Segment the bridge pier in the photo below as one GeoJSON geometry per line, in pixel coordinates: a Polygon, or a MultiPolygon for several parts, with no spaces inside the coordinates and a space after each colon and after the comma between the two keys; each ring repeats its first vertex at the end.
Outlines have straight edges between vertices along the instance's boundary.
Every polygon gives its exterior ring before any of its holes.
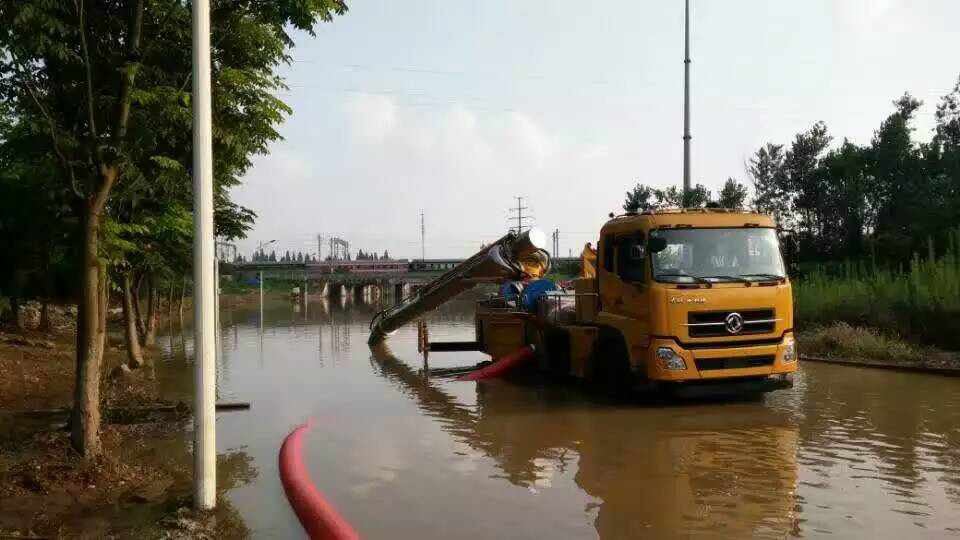
{"type": "Polygon", "coordinates": [[[364,296],[364,285],[352,285],[352,295],[355,302],[363,300],[364,296]]]}
{"type": "Polygon", "coordinates": [[[326,290],[328,297],[337,298],[342,298],[344,295],[344,287],[342,284],[334,283],[329,283],[324,286],[326,290]]]}

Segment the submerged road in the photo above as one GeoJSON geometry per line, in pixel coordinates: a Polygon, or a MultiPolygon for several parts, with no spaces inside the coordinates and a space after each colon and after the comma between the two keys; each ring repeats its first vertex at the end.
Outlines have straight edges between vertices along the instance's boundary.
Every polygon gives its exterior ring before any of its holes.
{"type": "MultiPolygon", "coordinates": [[[[375,306],[312,302],[308,309],[278,302],[268,304],[262,327],[257,309],[223,309],[223,356],[218,366],[218,399],[252,401],[253,410],[218,417],[218,449],[250,464],[242,478],[226,478],[226,498],[243,515],[255,538],[304,538],[303,532],[283,494],[276,463],[278,447],[291,428],[314,417],[323,427],[307,434],[305,460],[312,479],[364,538],[743,538],[747,537],[922,538],[960,537],[960,380],[938,376],[812,363],[803,364],[795,388],[748,401],[653,406],[619,402],[587,393],[580,386],[539,383],[479,383],[422,377],[414,327],[402,329],[383,347],[372,350],[366,346],[367,326],[375,306]]],[[[170,354],[157,368],[158,383],[188,394],[189,372],[182,360],[191,345],[178,331],[160,339],[170,354]]],[[[442,307],[430,323],[432,340],[470,339],[472,331],[471,301],[442,307]]],[[[432,354],[430,367],[464,366],[486,358],[478,353],[432,354]]]]}

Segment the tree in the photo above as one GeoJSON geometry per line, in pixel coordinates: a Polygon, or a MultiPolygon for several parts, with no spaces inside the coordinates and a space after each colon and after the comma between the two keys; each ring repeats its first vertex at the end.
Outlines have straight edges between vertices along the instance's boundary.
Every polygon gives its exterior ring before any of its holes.
{"type": "Polygon", "coordinates": [[[783,224],[782,219],[789,211],[785,178],[783,145],[777,145],[769,143],[759,149],[750,160],[747,169],[747,173],[751,180],[754,190],[754,207],[759,212],[772,214],[779,224],[783,224]]]}
{"type": "Polygon", "coordinates": [[[143,0],[122,4],[94,2],[90,4],[23,0],[0,5],[0,47],[5,53],[0,61],[0,93],[16,110],[17,119],[34,133],[48,136],[49,147],[61,167],[65,188],[76,193],[83,234],[83,263],[81,269],[81,298],[78,306],[75,404],[71,420],[73,446],[86,456],[99,454],[99,384],[102,349],[99,337],[103,330],[102,301],[106,293],[106,268],[99,259],[101,232],[111,193],[124,165],[125,154],[129,146],[128,130],[138,68],[136,58],[140,56],[144,9],[143,0]]]}
{"type": "Polygon", "coordinates": [[[642,211],[663,208],[700,208],[707,204],[710,198],[710,193],[701,183],[693,187],[688,195],[688,200],[685,206],[682,191],[675,186],[671,186],[663,190],[647,186],[643,184],[637,184],[633,189],[627,192],[623,207],[624,211],[642,211]]]}
{"type": "Polygon", "coordinates": [[[826,194],[823,183],[824,178],[819,167],[820,159],[832,140],[824,123],[818,121],[807,131],[797,134],[790,148],[785,154],[783,170],[788,202],[792,213],[799,216],[799,249],[818,257],[824,245],[824,206],[826,194]]]}
{"type": "Polygon", "coordinates": [[[943,194],[935,210],[936,215],[930,217],[941,223],[960,223],[960,76],[957,83],[949,93],[942,97],[935,114],[936,122],[935,134],[927,154],[928,170],[933,179],[935,192],[943,194]]]}
{"type": "Polygon", "coordinates": [[[391,260],[387,250],[385,250],[381,258],[383,260],[387,260],[387,261],[391,260]]]}
{"type": "Polygon", "coordinates": [[[664,190],[657,190],[656,193],[658,207],[665,208],[702,208],[710,201],[710,193],[704,185],[698,183],[688,191],[685,202],[683,191],[675,186],[670,186],[664,190]]]}
{"type": "Polygon", "coordinates": [[[889,252],[889,257],[907,257],[922,246],[923,236],[917,237],[916,230],[931,231],[925,215],[931,210],[931,187],[924,170],[923,157],[919,147],[913,143],[911,122],[921,103],[907,93],[894,102],[895,110],[881,125],[875,133],[871,144],[869,169],[875,184],[870,196],[872,204],[877,208],[876,236],[889,252]]]}
{"type": "Polygon", "coordinates": [[[643,211],[650,210],[656,207],[656,202],[655,202],[657,190],[655,188],[639,183],[626,193],[626,197],[623,206],[623,210],[628,211],[643,211]]]}
{"type": "Polygon", "coordinates": [[[864,255],[864,235],[872,220],[867,194],[870,188],[871,180],[867,173],[867,162],[868,150],[845,140],[841,147],[830,151],[820,162],[825,192],[823,214],[825,221],[823,225],[824,235],[829,239],[822,247],[823,254],[828,258],[840,259],[845,258],[856,259],[864,255]]]}
{"type": "MultiPolygon", "coordinates": [[[[70,3],[41,0],[22,0],[0,3],[0,102],[29,136],[42,139],[45,149],[58,165],[58,191],[76,196],[72,209],[82,232],[82,263],[77,273],[81,284],[77,336],[77,372],[71,443],[86,458],[99,453],[99,378],[106,309],[107,266],[101,257],[103,227],[115,205],[114,191],[147,176],[142,171],[148,152],[156,156],[156,166],[172,168],[187,162],[190,112],[189,92],[190,58],[189,46],[190,26],[189,3],[97,0],[70,3]]],[[[282,83],[272,70],[287,59],[286,51],[293,43],[287,31],[297,29],[312,32],[316,24],[346,10],[341,0],[293,0],[286,2],[254,2],[250,0],[221,0],[213,6],[214,104],[233,100],[235,114],[214,114],[218,132],[227,134],[214,140],[219,166],[218,196],[222,197],[227,178],[239,178],[250,163],[250,153],[265,151],[267,143],[278,136],[273,127],[288,110],[274,95],[282,83]]]]}
{"type": "Polygon", "coordinates": [[[727,179],[719,195],[718,203],[721,207],[731,209],[744,208],[748,195],[746,187],[741,184],[731,177],[727,179]]]}

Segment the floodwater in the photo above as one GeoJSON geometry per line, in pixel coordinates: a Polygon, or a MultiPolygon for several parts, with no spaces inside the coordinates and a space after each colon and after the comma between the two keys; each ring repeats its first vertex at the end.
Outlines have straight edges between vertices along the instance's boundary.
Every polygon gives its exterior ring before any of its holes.
{"type": "MultiPolygon", "coordinates": [[[[318,422],[306,441],[306,459],[313,480],[364,538],[562,538],[931,538],[960,537],[960,380],[929,375],[811,363],[803,364],[794,388],[747,401],[654,405],[616,401],[573,384],[543,381],[474,383],[422,376],[414,326],[402,329],[376,352],[366,345],[368,323],[377,307],[351,302],[313,302],[307,307],[271,301],[261,322],[258,307],[222,309],[222,357],[217,367],[219,400],[252,402],[252,410],[218,414],[218,450],[244,459],[253,470],[241,481],[224,477],[225,497],[238,509],[256,538],[301,538],[305,537],[285,498],[277,471],[277,454],[284,436],[297,425],[312,419],[318,422]]],[[[448,305],[430,317],[431,340],[470,340],[473,332],[471,302],[448,305]]],[[[162,340],[170,353],[159,381],[189,397],[182,356],[191,356],[189,340],[174,332],[162,340]]],[[[468,365],[487,358],[479,353],[433,353],[429,367],[468,365]]]]}

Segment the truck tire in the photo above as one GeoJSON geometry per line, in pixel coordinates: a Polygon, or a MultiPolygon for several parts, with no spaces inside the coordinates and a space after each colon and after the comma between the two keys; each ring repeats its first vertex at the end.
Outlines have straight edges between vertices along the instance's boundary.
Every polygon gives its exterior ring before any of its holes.
{"type": "Polygon", "coordinates": [[[604,330],[601,334],[594,352],[589,373],[589,379],[606,386],[621,387],[629,388],[633,378],[630,366],[628,351],[625,341],[621,335],[616,330],[604,330]]]}

